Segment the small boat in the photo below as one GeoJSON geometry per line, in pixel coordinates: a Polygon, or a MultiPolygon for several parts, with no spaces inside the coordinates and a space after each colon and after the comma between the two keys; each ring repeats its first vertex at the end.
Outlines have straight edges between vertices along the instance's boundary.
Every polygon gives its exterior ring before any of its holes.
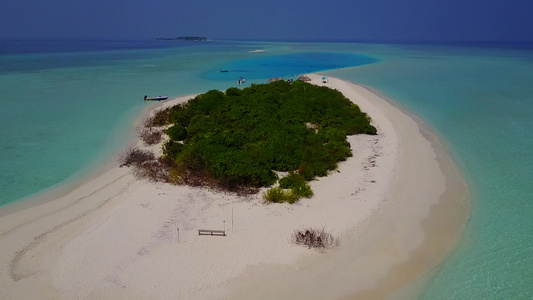
{"type": "Polygon", "coordinates": [[[229,70],[220,70],[220,72],[224,73],[229,72],[229,70]]]}
{"type": "Polygon", "coordinates": [[[159,101],[168,99],[168,96],[161,96],[153,97],[149,97],[145,95],[144,98],[145,101],[159,101]]]}

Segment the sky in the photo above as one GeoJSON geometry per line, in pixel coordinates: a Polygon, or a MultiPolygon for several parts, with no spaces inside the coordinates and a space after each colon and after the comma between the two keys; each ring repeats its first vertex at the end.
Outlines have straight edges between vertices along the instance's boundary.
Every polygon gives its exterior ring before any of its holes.
{"type": "Polygon", "coordinates": [[[533,41],[533,1],[527,0],[314,0],[162,0],[0,0],[0,38],[141,38],[191,36],[204,36],[217,39],[366,41],[453,41],[457,42],[482,41],[533,41]]]}

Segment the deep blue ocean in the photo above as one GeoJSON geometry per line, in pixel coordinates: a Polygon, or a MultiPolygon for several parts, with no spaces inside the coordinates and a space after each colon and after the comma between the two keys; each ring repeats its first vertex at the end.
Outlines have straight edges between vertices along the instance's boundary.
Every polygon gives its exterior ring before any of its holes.
{"type": "Polygon", "coordinates": [[[302,73],[330,70],[326,74],[368,85],[418,115],[440,135],[466,176],[472,192],[472,210],[463,239],[429,282],[420,299],[533,299],[533,185],[530,181],[533,177],[533,46],[526,44],[479,44],[459,45],[323,43],[220,41],[196,42],[143,40],[0,40],[0,204],[10,203],[54,187],[70,183],[111,161],[135,134],[135,123],[141,111],[151,104],[142,101],[144,95],[167,95],[171,97],[237,86],[239,77],[247,78],[245,85],[265,82],[271,77],[293,78],[302,73]]]}

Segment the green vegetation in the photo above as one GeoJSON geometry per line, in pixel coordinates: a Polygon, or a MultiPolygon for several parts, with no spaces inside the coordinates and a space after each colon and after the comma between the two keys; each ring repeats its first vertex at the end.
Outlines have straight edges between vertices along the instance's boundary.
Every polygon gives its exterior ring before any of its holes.
{"type": "Polygon", "coordinates": [[[279,187],[275,187],[267,190],[263,195],[263,197],[266,201],[271,202],[278,203],[287,202],[291,204],[295,202],[299,199],[303,197],[308,198],[312,197],[313,193],[309,185],[303,176],[297,173],[293,172],[289,172],[289,175],[280,179],[279,182],[279,187]]]}
{"type": "Polygon", "coordinates": [[[296,202],[298,200],[298,196],[291,191],[284,190],[283,188],[279,187],[273,187],[275,188],[268,189],[263,195],[263,197],[266,201],[276,203],[280,203],[287,202],[291,204],[296,202]]]}
{"type": "Polygon", "coordinates": [[[292,194],[299,198],[303,197],[308,198],[312,197],[313,193],[311,189],[304,176],[301,174],[291,171],[287,176],[280,179],[279,184],[280,188],[285,189],[290,189],[292,194]]]}
{"type": "Polygon", "coordinates": [[[166,131],[167,135],[169,135],[170,139],[176,141],[180,141],[184,140],[187,136],[187,131],[185,127],[179,124],[175,124],[166,131]]]}
{"type": "Polygon", "coordinates": [[[171,176],[173,182],[216,187],[226,190],[240,192],[274,184],[278,178],[274,171],[288,171],[289,175],[280,180],[280,187],[265,192],[265,199],[275,202],[294,202],[300,197],[311,197],[312,192],[307,182],[318,176],[325,176],[331,170],[336,169],[337,163],[351,157],[351,150],[345,135],[360,134],[376,134],[376,128],[370,125],[370,118],[338,91],[301,82],[288,83],[279,81],[268,84],[256,85],[243,89],[230,88],[225,93],[214,90],[198,96],[188,102],[158,112],[149,122],[155,126],[172,125],[167,131],[171,139],[163,146],[165,161],[172,161],[171,176]]]}
{"type": "Polygon", "coordinates": [[[309,198],[313,196],[313,193],[308,183],[307,182],[296,186],[291,189],[292,193],[299,198],[303,197],[305,198],[309,198]]]}

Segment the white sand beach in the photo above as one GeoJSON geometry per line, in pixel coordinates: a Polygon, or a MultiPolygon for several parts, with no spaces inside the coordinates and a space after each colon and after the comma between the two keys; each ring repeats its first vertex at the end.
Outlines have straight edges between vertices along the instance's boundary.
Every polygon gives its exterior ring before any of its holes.
{"type": "MultiPolygon", "coordinates": [[[[310,183],[315,195],[294,204],[265,204],[260,194],[243,197],[198,188],[140,181],[134,178],[128,168],[113,167],[59,198],[0,216],[0,299],[382,299],[388,296],[408,298],[417,292],[417,287],[442,261],[457,242],[469,212],[468,191],[459,172],[442,145],[421,123],[366,88],[331,77],[326,84],[319,80],[323,75],[311,74],[312,83],[336,88],[370,115],[378,131],[378,136],[349,136],[354,156],[339,165],[338,171],[310,183]],[[323,253],[290,243],[292,232],[308,227],[323,227],[340,239],[340,246],[323,253]],[[198,229],[226,229],[227,236],[198,236],[198,229]]],[[[163,105],[171,105],[188,100],[191,96],[175,99],[163,105]]]]}

